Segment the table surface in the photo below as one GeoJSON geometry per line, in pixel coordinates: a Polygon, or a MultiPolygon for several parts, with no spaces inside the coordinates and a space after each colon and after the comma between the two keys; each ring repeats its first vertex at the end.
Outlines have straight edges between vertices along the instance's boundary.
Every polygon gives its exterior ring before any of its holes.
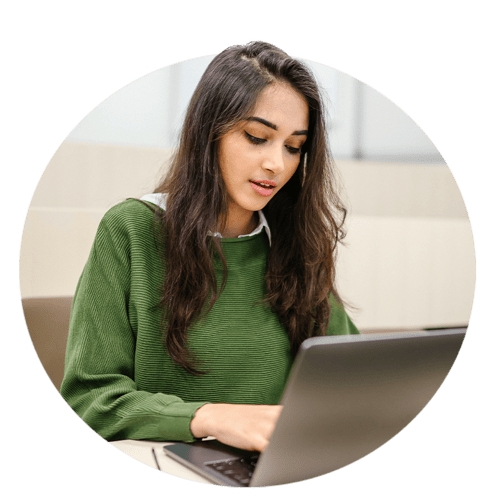
{"type": "Polygon", "coordinates": [[[179,477],[190,480],[210,484],[208,480],[202,477],[174,460],[166,455],[162,447],[173,443],[161,442],[133,440],[112,441],[111,444],[125,453],[143,463],[160,470],[179,477]]]}

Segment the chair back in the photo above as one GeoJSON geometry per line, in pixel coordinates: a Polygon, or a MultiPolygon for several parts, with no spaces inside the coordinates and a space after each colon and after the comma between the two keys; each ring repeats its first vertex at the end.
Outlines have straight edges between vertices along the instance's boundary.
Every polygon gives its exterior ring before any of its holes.
{"type": "Polygon", "coordinates": [[[70,313],[73,297],[42,297],[40,298],[24,298],[22,301],[25,318],[28,329],[36,351],[45,370],[55,386],[59,390],[63,378],[66,346],[68,334],[70,313]]]}

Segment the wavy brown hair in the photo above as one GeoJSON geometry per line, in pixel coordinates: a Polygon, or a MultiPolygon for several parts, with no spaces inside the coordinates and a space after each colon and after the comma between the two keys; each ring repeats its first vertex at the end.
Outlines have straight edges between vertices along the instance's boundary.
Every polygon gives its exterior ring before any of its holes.
{"type": "Polygon", "coordinates": [[[254,42],[244,46],[232,46],[214,58],[201,78],[188,107],[179,143],[166,176],[154,193],[168,194],[166,211],[157,208],[156,217],[166,269],[166,273],[160,305],[163,311],[163,343],[174,361],[192,374],[202,374],[197,361],[186,348],[187,331],[194,322],[206,315],[215,303],[226,282],[227,268],[219,239],[208,235],[209,231],[222,231],[228,212],[226,188],[220,170],[218,156],[219,139],[240,122],[249,117],[261,92],[268,86],[277,82],[287,83],[304,97],[309,107],[309,135],[303,147],[299,167],[293,176],[264,209],[272,234],[272,242],[267,263],[265,303],[271,306],[286,329],[294,356],[303,340],[310,336],[325,334],[331,314],[329,294],[340,304],[342,303],[335,286],[336,258],[337,245],[344,236],[343,224],[346,212],[335,190],[334,164],[328,147],[324,111],[318,87],[309,69],[274,46],[264,42],[254,42]],[[212,259],[217,252],[224,268],[222,281],[217,281],[212,259]]]}

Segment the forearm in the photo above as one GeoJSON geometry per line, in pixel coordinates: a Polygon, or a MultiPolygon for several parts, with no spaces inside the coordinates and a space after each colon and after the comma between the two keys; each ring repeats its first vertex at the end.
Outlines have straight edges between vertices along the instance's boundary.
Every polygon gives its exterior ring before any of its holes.
{"type": "Polygon", "coordinates": [[[107,440],[130,439],[144,439],[162,441],[195,441],[190,429],[190,423],[197,409],[204,405],[204,402],[185,402],[177,397],[160,393],[151,393],[144,391],[138,391],[132,386],[131,382],[120,379],[112,383],[108,383],[103,387],[90,390],[86,388],[77,386],[69,380],[64,383],[63,395],[75,412],[92,428],[107,440]],[[127,382],[131,384],[122,384],[127,382]]]}

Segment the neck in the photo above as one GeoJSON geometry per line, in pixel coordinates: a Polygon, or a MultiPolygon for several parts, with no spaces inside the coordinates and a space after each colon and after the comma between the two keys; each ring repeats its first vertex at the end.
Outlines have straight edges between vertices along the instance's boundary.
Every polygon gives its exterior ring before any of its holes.
{"type": "Polygon", "coordinates": [[[257,226],[259,221],[258,218],[258,213],[246,211],[242,212],[232,212],[230,209],[225,227],[221,235],[226,238],[235,238],[241,235],[245,235],[251,233],[257,226]]]}

